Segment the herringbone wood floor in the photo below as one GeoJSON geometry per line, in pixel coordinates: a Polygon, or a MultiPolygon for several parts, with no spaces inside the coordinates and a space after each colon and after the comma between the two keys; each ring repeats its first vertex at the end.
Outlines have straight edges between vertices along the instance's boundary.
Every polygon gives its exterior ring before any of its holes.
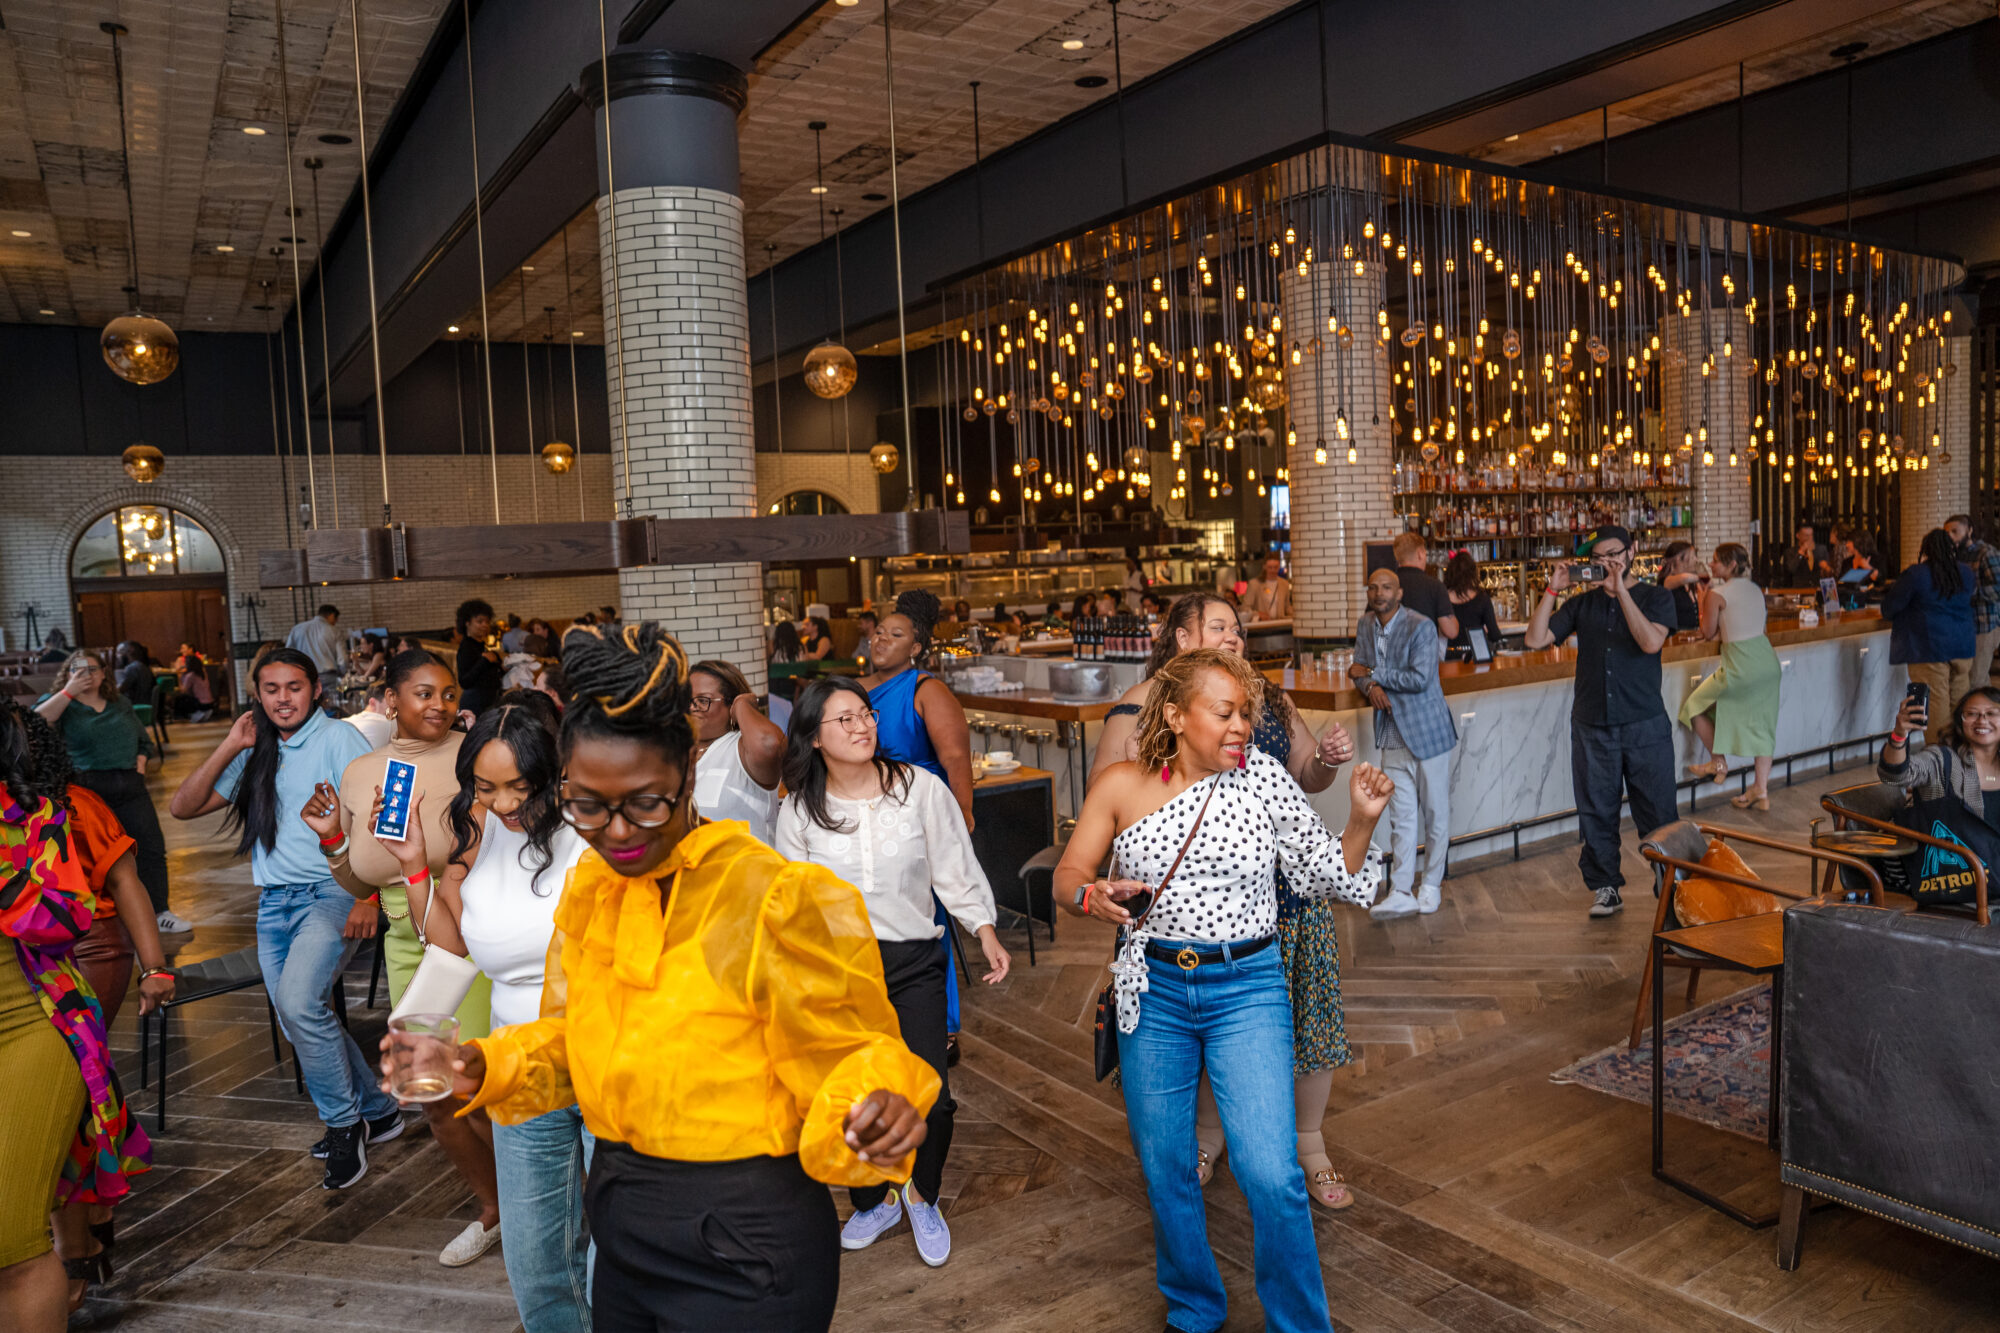
{"type": "MultiPolygon", "coordinates": [[[[1770,1232],[1749,1233],[1650,1178],[1646,1109],[1547,1079],[1550,1072],[1617,1039],[1629,1023],[1652,901],[1636,854],[1626,859],[1634,906],[1611,922],[1589,922],[1566,843],[1521,860],[1456,866],[1439,914],[1382,926],[1342,908],[1343,995],[1357,1061],[1338,1076],[1325,1131],[1332,1154],[1360,1194],[1355,1209],[1315,1216],[1327,1286],[1339,1328],[1394,1330],[2000,1329],[2000,1272],[1987,1260],[1859,1213],[1830,1208],[1810,1221],[1804,1266],[1789,1275],[1774,1267],[1770,1232]]],[[[320,1129],[270,1049],[260,991],[194,1005],[176,1020],[173,1118],[137,1197],[121,1213],[119,1278],[88,1309],[94,1325],[124,1330],[307,1329],[511,1330],[516,1320],[497,1253],[460,1271],[437,1266],[434,1253],[471,1214],[469,1196],[420,1126],[373,1154],[371,1174],[357,1189],[328,1195],[304,1150],[320,1129]]],[[[967,996],[963,1061],[953,1075],[960,1117],[945,1189],[956,1249],[946,1268],[923,1268],[903,1229],[842,1262],[841,1330],[1154,1330],[1164,1321],[1153,1279],[1150,1223],[1117,1092],[1091,1080],[1087,1024],[1109,934],[1066,917],[1032,969],[1016,929],[1016,970],[1006,985],[967,996]]],[[[175,832],[176,905],[201,923],[179,956],[189,962],[251,942],[255,892],[207,828],[175,832]]],[[[1775,1156],[1760,1145],[1684,1122],[1670,1122],[1669,1152],[1679,1168],[1753,1206],[1775,1199],[1775,1156]]],[[[1231,1330],[1259,1328],[1247,1213],[1225,1166],[1209,1189],[1210,1229],[1232,1297],[1231,1330]]],[[[1777,794],[1768,816],[1703,809],[1713,819],[1802,834],[1826,778],[1777,794]]],[[[347,977],[356,1032],[371,1047],[384,1010],[365,1010],[365,957],[347,977]]],[[[177,781],[216,729],[180,728],[164,782],[177,781]]],[[[121,1066],[135,1083],[136,1039],[130,1005],[117,1033],[121,1066]]]]}

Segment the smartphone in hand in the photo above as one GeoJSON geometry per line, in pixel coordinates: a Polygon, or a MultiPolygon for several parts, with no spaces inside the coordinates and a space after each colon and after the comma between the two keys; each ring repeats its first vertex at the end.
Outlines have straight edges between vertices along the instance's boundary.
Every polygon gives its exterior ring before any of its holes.
{"type": "Polygon", "coordinates": [[[1913,681],[1908,684],[1905,697],[1905,705],[1913,705],[1922,711],[1925,725],[1928,725],[1928,714],[1930,699],[1930,687],[1928,683],[1913,681]]]}
{"type": "Polygon", "coordinates": [[[388,760],[382,787],[382,804],[372,829],[373,835],[380,841],[402,841],[407,838],[409,813],[414,796],[416,770],[413,764],[392,758],[388,760]]]}

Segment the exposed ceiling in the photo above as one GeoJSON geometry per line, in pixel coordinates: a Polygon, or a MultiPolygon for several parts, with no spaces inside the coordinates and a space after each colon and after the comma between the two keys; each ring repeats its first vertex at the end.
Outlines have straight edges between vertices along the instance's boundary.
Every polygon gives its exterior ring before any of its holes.
{"type": "MultiPolygon", "coordinates": [[[[319,228],[331,227],[359,175],[353,37],[348,0],[291,0],[284,7],[290,107],[298,156],[322,159],[316,219],[311,171],[295,168],[297,222],[287,215],[286,141],[274,0],[102,0],[6,0],[0,39],[0,321],[98,326],[126,310],[130,254],[111,39],[98,25],[115,20],[130,30],[121,41],[130,118],[129,144],[141,293],[145,307],[181,330],[267,330],[278,314],[257,311],[268,280],[279,312],[291,307],[293,248],[309,274],[319,228]]],[[[369,141],[375,143],[452,0],[366,0],[361,17],[361,60],[369,141]]]]}

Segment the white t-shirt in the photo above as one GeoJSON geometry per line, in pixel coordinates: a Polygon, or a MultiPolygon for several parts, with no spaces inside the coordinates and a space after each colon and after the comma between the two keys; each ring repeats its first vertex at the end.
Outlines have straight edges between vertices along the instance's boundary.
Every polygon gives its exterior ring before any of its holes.
{"type": "Polygon", "coordinates": [[[486,816],[476,859],[461,888],[463,911],[459,929],[472,960],[492,982],[491,1015],[494,1028],[533,1021],[539,1017],[547,951],[553,934],[555,913],[566,886],[568,874],[588,846],[580,834],[564,822],[551,840],[551,863],[536,876],[526,832],[514,832],[490,811],[486,816]]]}
{"type": "Polygon", "coordinates": [[[395,720],[389,716],[364,710],[339,719],[360,731],[370,744],[371,749],[379,749],[391,739],[395,728],[395,720]]]}
{"type": "Polygon", "coordinates": [[[768,845],[772,844],[775,818],[780,800],[777,791],[763,789],[748,773],[740,757],[741,732],[732,730],[715,740],[696,762],[694,793],[697,809],[707,820],[742,820],[748,824],[751,835],[768,845]]]}

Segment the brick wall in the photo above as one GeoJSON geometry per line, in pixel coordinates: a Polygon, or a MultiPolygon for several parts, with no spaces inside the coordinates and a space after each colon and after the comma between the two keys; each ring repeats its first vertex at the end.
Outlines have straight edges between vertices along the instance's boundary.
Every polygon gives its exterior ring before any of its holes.
{"type": "MultiPolygon", "coordinates": [[[[1944,363],[1956,365],[1958,372],[1937,380],[1938,398],[1936,408],[1919,413],[1913,401],[1905,403],[1903,432],[1909,444],[1922,446],[1931,466],[1920,471],[1905,470],[1900,477],[1901,524],[1900,563],[1906,566],[1917,559],[1922,538],[1951,515],[1969,510],[1971,495],[1970,465],[1972,452],[1971,413],[1973,350],[1970,337],[1947,338],[1944,363]],[[1929,430],[1940,432],[1943,447],[1936,452],[1929,449],[1929,430]]],[[[1938,365],[1918,362],[1914,366],[1938,375],[1938,365]]]]}
{"type": "Polygon", "coordinates": [[[1322,352],[1286,369],[1290,420],[1298,441],[1285,452],[1290,479],[1293,602],[1297,638],[1352,637],[1365,604],[1362,542],[1390,537],[1400,529],[1392,497],[1393,418],[1388,409],[1388,354],[1376,339],[1376,314],[1385,292],[1383,266],[1367,262],[1358,276],[1349,263],[1314,265],[1306,277],[1288,274],[1283,285],[1284,345],[1320,338],[1322,352]],[[1326,328],[1330,311],[1353,331],[1353,342],[1345,351],[1326,328]],[[1336,412],[1344,407],[1352,440],[1339,440],[1336,412]],[[1315,440],[1325,439],[1326,463],[1315,463],[1315,440]],[[1355,448],[1356,462],[1346,461],[1349,443],[1355,448]]]}
{"type": "Polygon", "coordinates": [[[1664,347],[1681,352],[1681,364],[1662,366],[1662,448],[1676,451],[1689,430],[1697,435],[1691,464],[1693,531],[1689,536],[1704,563],[1718,545],[1729,541],[1751,546],[1751,471],[1756,456],[1748,445],[1753,402],[1748,370],[1749,324],[1740,311],[1710,310],[1705,340],[1701,315],[1668,318],[1663,339],[1664,347]],[[1705,420],[1714,462],[1705,466],[1699,431],[1705,420]],[[1705,377],[1701,372],[1705,356],[1715,357],[1715,373],[1705,377]],[[1728,463],[1732,447],[1737,450],[1737,466],[1728,463]],[[1725,343],[1732,347],[1733,355],[1723,355],[1725,343]]]}
{"type": "Polygon", "coordinates": [[[823,492],[842,502],[850,513],[874,513],[879,511],[879,480],[864,450],[853,453],[776,453],[767,451],[756,455],[756,507],[759,514],[768,512],[769,506],[792,492],[809,490],[823,492]]]}
{"type": "MultiPolygon", "coordinates": [[[[741,200],[730,193],[681,187],[639,187],[618,191],[615,237],[608,198],[598,199],[600,253],[617,261],[602,265],[605,306],[618,305],[621,325],[607,319],[607,332],[620,343],[608,366],[615,485],[622,502],[626,460],[624,431],[629,430],[632,513],[668,518],[750,517],[757,503],[741,200]]],[[[691,657],[731,660],[761,690],[766,660],[760,565],[751,563],[624,570],[617,577],[626,619],[655,618],[671,627],[691,657]]]]}
{"type": "MultiPolygon", "coordinates": [[[[292,593],[256,588],[257,552],[287,546],[286,512],[304,479],[303,462],[295,460],[289,499],[277,458],[175,457],[159,482],[143,486],[130,481],[116,458],[0,456],[0,494],[41,498],[13,505],[0,531],[0,611],[11,647],[22,642],[24,604],[37,603],[40,631],[57,626],[74,635],[67,569],[76,539],[93,520],[120,504],[157,504],[182,509],[208,528],[223,552],[228,581],[233,639],[252,638],[251,612],[237,604],[246,592],[262,598],[255,625],[263,637],[281,637],[294,621],[292,593]]],[[[447,626],[459,601],[480,595],[500,610],[557,619],[618,600],[617,582],[608,574],[569,578],[424,581],[305,590],[299,594],[307,613],[323,599],[341,607],[343,626],[386,626],[395,631],[447,626]]],[[[492,521],[493,467],[486,456],[390,456],[390,489],[396,518],[415,524],[444,526],[492,521]]],[[[546,520],[573,519],[579,492],[589,516],[602,518],[610,513],[610,459],[586,454],[570,474],[554,478],[523,455],[498,460],[503,521],[531,522],[538,491],[546,520]]],[[[375,456],[342,455],[336,463],[342,518],[347,527],[381,519],[380,465],[375,456]]],[[[322,522],[331,527],[335,467],[320,457],[317,470],[322,522]]]]}

